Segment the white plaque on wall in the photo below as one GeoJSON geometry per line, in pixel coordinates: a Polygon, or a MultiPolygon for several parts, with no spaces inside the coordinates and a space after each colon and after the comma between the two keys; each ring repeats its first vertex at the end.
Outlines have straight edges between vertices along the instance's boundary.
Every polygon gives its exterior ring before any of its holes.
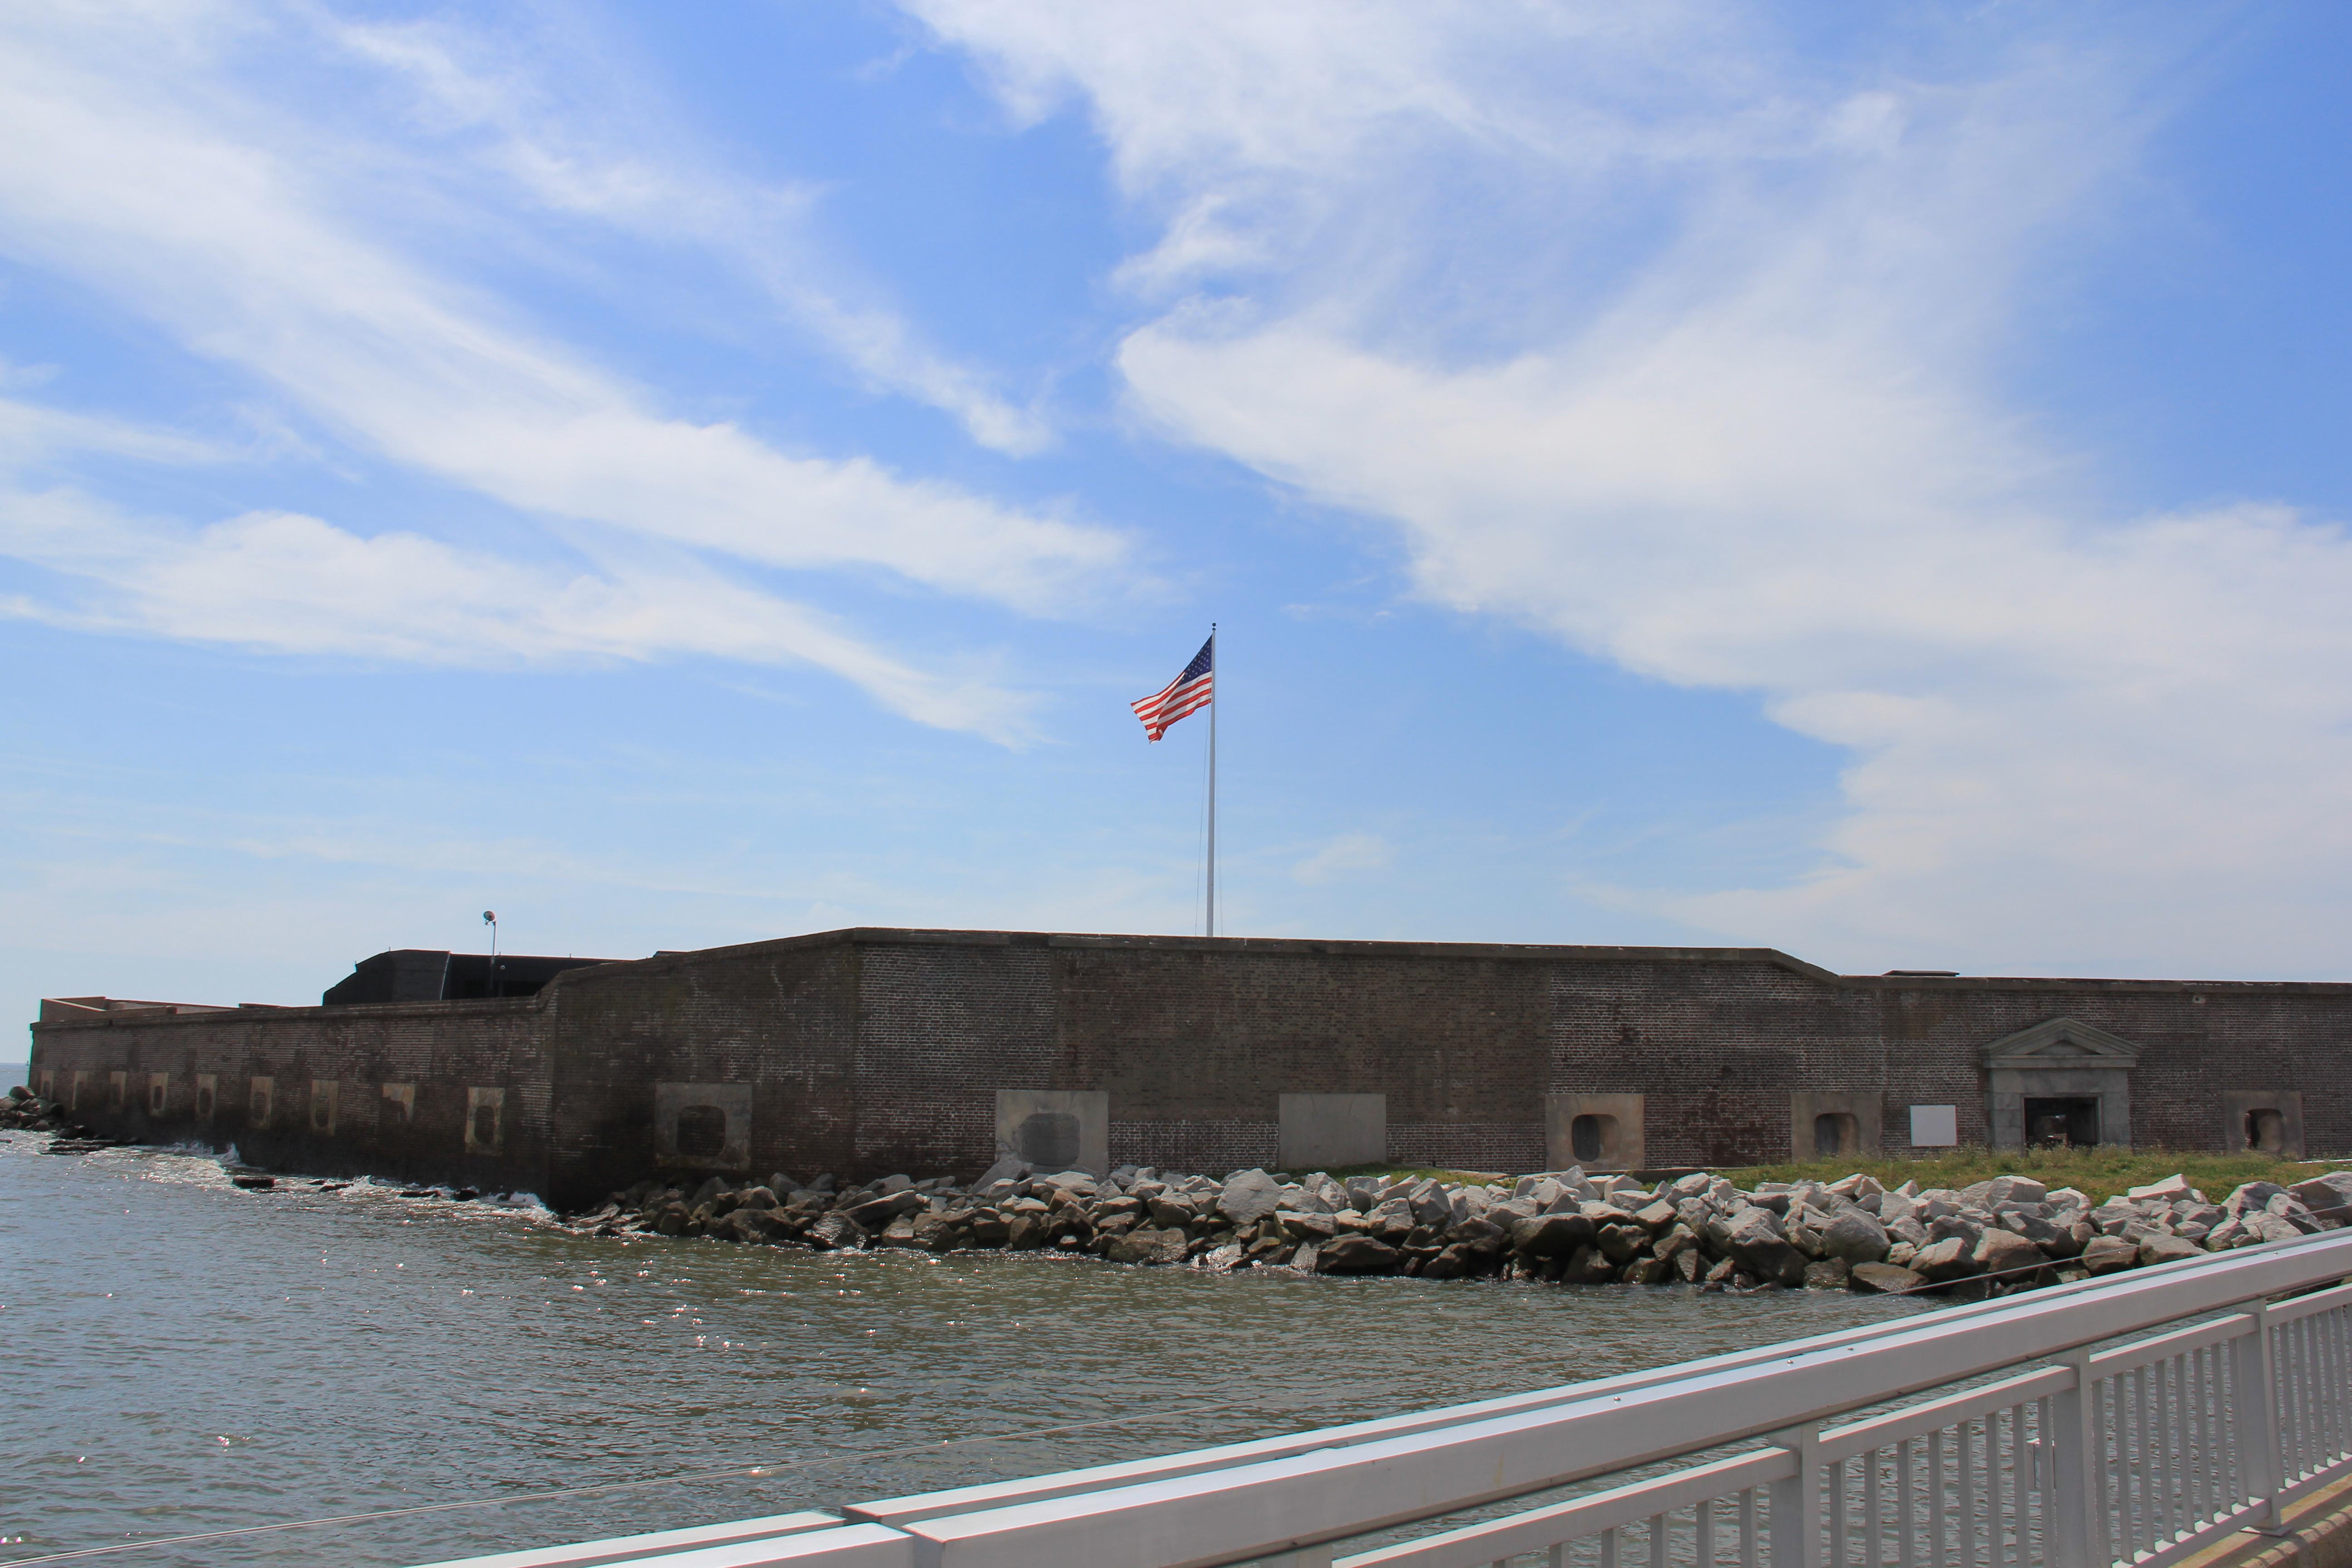
{"type": "Polygon", "coordinates": [[[1957,1107],[1950,1105],[1914,1105],[1909,1108],[1910,1124],[1910,1143],[1915,1147],[1948,1147],[1957,1145],[1957,1107]]]}

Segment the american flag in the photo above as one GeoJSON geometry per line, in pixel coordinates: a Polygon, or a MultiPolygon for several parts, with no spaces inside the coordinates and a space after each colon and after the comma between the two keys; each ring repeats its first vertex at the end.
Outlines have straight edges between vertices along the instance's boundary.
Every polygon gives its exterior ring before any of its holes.
{"type": "Polygon", "coordinates": [[[1171,684],[1151,696],[1134,701],[1130,706],[1146,729],[1148,741],[1156,742],[1173,723],[1210,704],[1213,700],[1214,637],[1213,634],[1171,684]]]}

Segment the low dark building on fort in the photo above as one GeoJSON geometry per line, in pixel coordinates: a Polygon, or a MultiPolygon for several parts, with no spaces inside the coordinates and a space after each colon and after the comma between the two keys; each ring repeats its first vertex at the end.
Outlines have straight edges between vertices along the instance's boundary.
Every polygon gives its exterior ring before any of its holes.
{"type": "Polygon", "coordinates": [[[32,1086],[104,1135],[207,1143],[268,1167],[532,1190],[561,1206],[586,1203],[658,1170],[740,1174],[977,1172],[1008,1152],[1050,1166],[1148,1164],[1204,1173],[1392,1162],[1498,1171],[1716,1167],[1800,1157],[2039,1141],[2352,1152],[2352,984],[1836,975],[1771,950],[1509,946],[876,930],[847,931],[626,962],[471,957],[404,951],[367,959],[317,1007],[212,1007],[91,998],[47,1000],[32,1030],[32,1086]]]}

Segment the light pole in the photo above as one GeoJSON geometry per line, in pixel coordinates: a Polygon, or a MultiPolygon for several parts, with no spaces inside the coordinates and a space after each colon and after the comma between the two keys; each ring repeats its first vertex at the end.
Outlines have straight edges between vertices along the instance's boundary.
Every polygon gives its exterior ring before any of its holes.
{"type": "Polygon", "coordinates": [[[490,928],[491,946],[491,965],[489,976],[489,995],[495,999],[499,994],[498,981],[498,924],[495,911],[485,910],[482,915],[483,922],[490,928]]]}

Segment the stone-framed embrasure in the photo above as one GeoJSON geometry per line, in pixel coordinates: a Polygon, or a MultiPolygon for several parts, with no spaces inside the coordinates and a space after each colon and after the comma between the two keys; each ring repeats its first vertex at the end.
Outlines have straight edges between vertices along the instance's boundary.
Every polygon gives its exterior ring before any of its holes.
{"type": "Polygon", "coordinates": [[[2224,1091],[2221,1097],[2221,1147],[2268,1152],[2284,1159],[2301,1160],[2305,1154],[2301,1091],[2278,1089],[2239,1089],[2224,1091]]]}
{"type": "Polygon", "coordinates": [[[1641,1168],[1646,1160],[1645,1096],[1639,1094],[1552,1094],[1545,1098],[1548,1159],[1553,1170],[1574,1166],[1598,1172],[1630,1171],[1641,1168]]]}
{"type": "Polygon", "coordinates": [[[1799,1091],[1790,1096],[1790,1156],[1799,1161],[1879,1154],[1884,1145],[1884,1095],[1874,1091],[1799,1091]],[[1825,1119],[1837,1128],[1836,1147],[1824,1147],[1821,1137],[1825,1119]]]}

